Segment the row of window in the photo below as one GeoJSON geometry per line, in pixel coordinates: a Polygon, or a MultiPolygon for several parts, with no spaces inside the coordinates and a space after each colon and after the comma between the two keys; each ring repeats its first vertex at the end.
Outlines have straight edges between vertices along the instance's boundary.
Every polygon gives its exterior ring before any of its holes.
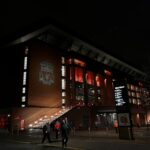
{"type": "Polygon", "coordinates": [[[24,63],[23,74],[23,78],[22,91],[21,105],[21,107],[26,107],[26,93],[27,89],[26,91],[27,77],[27,72],[28,58],[28,52],[29,50],[27,46],[25,49],[24,63]]]}

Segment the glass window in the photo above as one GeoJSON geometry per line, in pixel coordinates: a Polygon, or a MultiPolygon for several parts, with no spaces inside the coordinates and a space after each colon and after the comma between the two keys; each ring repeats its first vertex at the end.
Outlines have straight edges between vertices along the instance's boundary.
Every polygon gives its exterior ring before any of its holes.
{"type": "Polygon", "coordinates": [[[132,102],[133,104],[137,104],[137,100],[134,98],[133,97],[132,102]]]}
{"type": "Polygon", "coordinates": [[[139,98],[140,98],[140,93],[136,93],[136,97],[139,98]]]}
{"type": "Polygon", "coordinates": [[[132,97],[135,97],[135,92],[132,92],[132,97]]]}
{"type": "Polygon", "coordinates": [[[26,88],[24,87],[23,86],[22,91],[23,94],[26,93],[26,88]]]}
{"type": "Polygon", "coordinates": [[[86,76],[86,82],[91,85],[94,85],[94,76],[93,72],[89,71],[87,71],[86,76]]]}
{"type": "Polygon", "coordinates": [[[25,107],[25,104],[22,104],[21,107],[25,107]]]}
{"type": "Polygon", "coordinates": [[[128,92],[128,96],[131,96],[131,92],[129,90],[128,92]]]}
{"type": "Polygon", "coordinates": [[[22,102],[25,102],[26,101],[26,97],[24,96],[22,96],[22,102]]]}
{"type": "Polygon", "coordinates": [[[27,46],[25,49],[25,54],[27,55],[29,50],[27,46]]]}
{"type": "Polygon", "coordinates": [[[97,87],[100,87],[100,76],[97,75],[96,78],[96,83],[97,87]]]}
{"type": "Polygon", "coordinates": [[[84,100],[84,85],[82,84],[78,84],[80,85],[76,85],[76,100],[84,100]]]}
{"type": "Polygon", "coordinates": [[[24,57],[24,70],[28,69],[27,68],[27,57],[24,57]]]}
{"type": "Polygon", "coordinates": [[[23,72],[23,85],[27,85],[26,84],[27,72],[25,72],[27,71],[23,72]]]}
{"type": "Polygon", "coordinates": [[[63,77],[67,76],[66,75],[66,67],[64,66],[62,66],[61,72],[63,77]]]}
{"type": "Polygon", "coordinates": [[[62,104],[65,104],[66,100],[65,102],[65,99],[62,99],[62,104]]]}
{"type": "Polygon", "coordinates": [[[137,104],[140,105],[141,105],[141,100],[139,99],[137,99],[137,104]]]}
{"type": "Polygon", "coordinates": [[[133,85],[131,85],[131,90],[135,91],[133,90],[135,90],[135,86],[133,85]]]}
{"type": "Polygon", "coordinates": [[[62,90],[65,90],[66,88],[66,80],[64,79],[62,79],[62,90]]]}
{"type": "Polygon", "coordinates": [[[75,67],[75,80],[76,82],[80,82],[83,83],[83,69],[78,67],[75,67]]]}
{"type": "Polygon", "coordinates": [[[88,88],[88,99],[89,101],[93,101],[95,98],[95,90],[92,88],[88,88]]]}
{"type": "Polygon", "coordinates": [[[130,84],[127,84],[127,88],[130,89],[130,84]]]}
{"type": "Polygon", "coordinates": [[[62,94],[62,96],[66,96],[66,92],[63,91],[62,94]]]}
{"type": "Polygon", "coordinates": [[[63,57],[60,59],[62,60],[62,64],[65,64],[65,58],[63,57]]]}

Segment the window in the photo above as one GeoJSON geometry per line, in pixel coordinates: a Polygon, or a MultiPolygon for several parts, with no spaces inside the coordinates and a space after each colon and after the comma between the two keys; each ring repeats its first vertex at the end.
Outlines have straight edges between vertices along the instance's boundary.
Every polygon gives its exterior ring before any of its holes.
{"type": "Polygon", "coordinates": [[[91,85],[94,85],[94,76],[93,72],[89,71],[87,71],[86,76],[86,82],[91,85]]]}
{"type": "Polygon", "coordinates": [[[27,74],[26,70],[24,73],[23,71],[23,85],[26,85],[27,74]]]}
{"type": "Polygon", "coordinates": [[[135,91],[133,90],[135,90],[135,86],[133,85],[131,85],[131,90],[135,91]]]}
{"type": "Polygon", "coordinates": [[[75,67],[75,80],[76,82],[80,82],[83,83],[83,69],[78,67],[75,67]]]}
{"type": "Polygon", "coordinates": [[[65,77],[66,75],[66,67],[64,66],[63,65],[61,69],[62,77],[65,77]]]}
{"type": "Polygon", "coordinates": [[[96,78],[96,86],[99,87],[100,87],[100,76],[97,75],[96,78]]]}
{"type": "Polygon", "coordinates": [[[22,104],[21,107],[25,107],[25,104],[22,104]]]}
{"type": "Polygon", "coordinates": [[[22,91],[23,94],[26,93],[26,88],[24,87],[23,86],[22,91]]]}
{"type": "Polygon", "coordinates": [[[79,84],[77,85],[76,86],[76,100],[84,100],[84,84],[79,84]]]}
{"type": "Polygon", "coordinates": [[[22,96],[22,102],[25,102],[26,101],[26,97],[24,96],[22,96]]]}
{"type": "Polygon", "coordinates": [[[95,90],[92,88],[88,88],[88,99],[89,101],[93,101],[95,98],[95,90]]]}
{"type": "Polygon", "coordinates": [[[62,60],[62,64],[65,64],[65,58],[63,57],[60,59],[62,60]]]}
{"type": "Polygon", "coordinates": [[[65,102],[65,99],[62,99],[62,104],[65,104],[66,100],[65,102]]]}
{"type": "Polygon", "coordinates": [[[63,91],[62,94],[63,97],[66,96],[66,92],[63,91]]]}
{"type": "Polygon", "coordinates": [[[66,88],[66,80],[64,79],[62,79],[62,90],[65,90],[66,88]]]}
{"type": "Polygon", "coordinates": [[[24,70],[28,69],[27,68],[27,57],[24,57],[24,70]]]}

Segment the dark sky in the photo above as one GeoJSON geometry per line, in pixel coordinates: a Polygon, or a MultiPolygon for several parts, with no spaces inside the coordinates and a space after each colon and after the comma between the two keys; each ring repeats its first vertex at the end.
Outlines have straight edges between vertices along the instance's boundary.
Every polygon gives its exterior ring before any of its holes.
{"type": "Polygon", "coordinates": [[[43,1],[39,2],[37,1],[28,3],[20,0],[16,4],[14,0],[5,1],[5,3],[0,2],[0,19],[1,17],[0,26],[0,38],[2,42],[4,38],[6,39],[14,36],[18,36],[22,34],[29,29],[34,26],[38,26],[38,24],[44,24],[48,19],[50,23],[52,19],[61,25],[66,28],[73,33],[73,34],[99,48],[124,61],[141,69],[149,71],[150,61],[149,57],[150,53],[150,44],[149,40],[150,28],[150,24],[149,20],[150,16],[150,5],[149,1],[127,1],[121,2],[107,1],[103,2],[97,1],[85,1],[84,3],[80,1],[67,1],[69,2],[63,1],[47,2],[43,1]]]}

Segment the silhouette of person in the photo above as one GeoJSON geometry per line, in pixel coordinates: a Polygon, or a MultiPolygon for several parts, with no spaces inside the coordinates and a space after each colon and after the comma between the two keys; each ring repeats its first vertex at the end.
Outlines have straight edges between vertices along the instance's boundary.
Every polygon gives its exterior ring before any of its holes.
{"type": "Polygon", "coordinates": [[[47,137],[49,144],[51,142],[50,131],[50,124],[47,122],[43,127],[43,134],[42,143],[44,143],[44,142],[47,137]]]}
{"type": "Polygon", "coordinates": [[[61,127],[62,139],[62,147],[66,146],[64,147],[66,147],[68,142],[69,130],[70,129],[69,126],[68,121],[67,123],[65,119],[63,120],[62,121],[61,127]]]}
{"type": "Polygon", "coordinates": [[[56,139],[58,139],[59,134],[61,126],[60,122],[57,120],[55,123],[54,127],[56,135],[56,139]]]}

